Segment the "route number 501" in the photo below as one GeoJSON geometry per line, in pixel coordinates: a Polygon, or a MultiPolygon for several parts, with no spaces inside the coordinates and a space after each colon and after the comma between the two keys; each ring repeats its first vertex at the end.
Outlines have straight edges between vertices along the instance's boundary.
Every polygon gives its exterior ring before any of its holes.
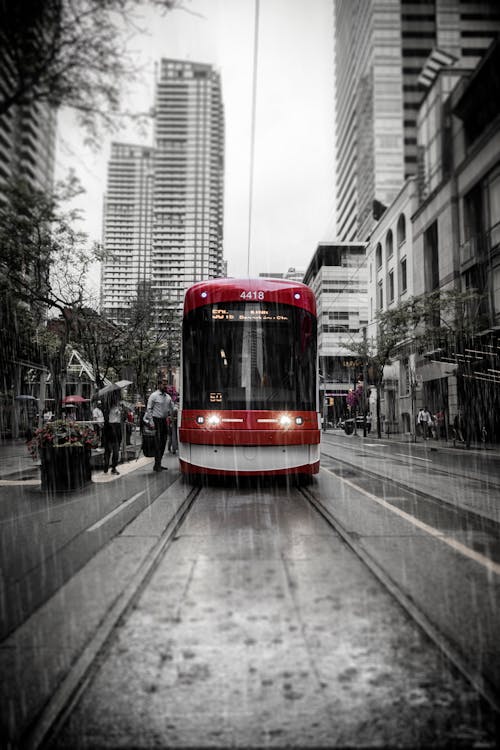
{"type": "Polygon", "coordinates": [[[240,294],[240,298],[248,300],[263,300],[265,296],[263,291],[246,291],[248,292],[243,292],[240,294]]]}

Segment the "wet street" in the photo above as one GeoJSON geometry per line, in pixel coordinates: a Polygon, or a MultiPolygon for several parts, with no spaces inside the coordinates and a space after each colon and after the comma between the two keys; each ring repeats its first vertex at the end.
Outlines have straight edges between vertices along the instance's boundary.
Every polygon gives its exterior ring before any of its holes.
{"type": "Polygon", "coordinates": [[[366,747],[497,747],[498,735],[500,557],[495,488],[499,478],[497,454],[454,453],[443,446],[405,445],[330,433],[322,438],[322,469],[310,485],[300,488],[284,483],[227,483],[195,488],[178,476],[176,459],[168,456],[165,476],[154,476],[149,463],[123,466],[121,475],[107,485],[96,471],[92,488],[76,496],[54,498],[48,506],[36,507],[37,486],[2,485],[4,534],[11,529],[10,549],[35,530],[48,559],[30,553],[31,565],[17,581],[28,607],[31,591],[46,586],[47,572],[65,566],[57,592],[45,591],[45,599],[0,645],[0,668],[7,677],[1,688],[2,726],[7,748],[366,747]],[[79,565],[69,563],[72,553],[80,555],[79,565]]]}
{"type": "Polygon", "coordinates": [[[487,726],[482,724],[478,701],[472,690],[445,664],[441,656],[348,547],[298,492],[244,490],[238,493],[210,488],[201,492],[151,580],[99,659],[95,674],[55,742],[55,747],[294,747],[397,746],[401,747],[459,745],[467,740],[488,741],[487,726]]]}

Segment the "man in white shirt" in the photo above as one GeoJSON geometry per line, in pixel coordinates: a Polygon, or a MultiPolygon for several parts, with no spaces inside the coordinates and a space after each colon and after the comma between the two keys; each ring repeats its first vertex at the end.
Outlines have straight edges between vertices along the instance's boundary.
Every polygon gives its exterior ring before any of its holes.
{"type": "Polygon", "coordinates": [[[153,469],[155,471],[167,470],[167,467],[163,467],[161,463],[168,437],[168,428],[167,419],[172,413],[173,407],[172,400],[167,391],[168,382],[165,378],[160,381],[158,389],[151,394],[148,400],[144,421],[153,421],[155,426],[155,459],[153,469]]]}
{"type": "Polygon", "coordinates": [[[417,421],[420,427],[424,441],[429,439],[430,428],[432,424],[432,417],[430,412],[427,406],[424,406],[419,412],[417,417],[417,421]]]}

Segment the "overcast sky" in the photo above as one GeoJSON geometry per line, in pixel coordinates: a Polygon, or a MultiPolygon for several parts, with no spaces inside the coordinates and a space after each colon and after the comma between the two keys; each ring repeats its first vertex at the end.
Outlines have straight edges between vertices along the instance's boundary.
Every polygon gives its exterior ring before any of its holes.
{"type": "MultiPolygon", "coordinates": [[[[333,61],[333,0],[260,0],[252,223],[249,274],[286,271],[290,266],[306,268],[318,242],[334,237],[334,84],[333,61]]],[[[246,276],[248,264],[248,232],[255,0],[183,0],[187,11],[177,10],[161,17],[145,5],[142,24],[149,32],[134,39],[130,47],[145,68],[140,84],[128,92],[124,101],[125,108],[146,111],[154,104],[154,63],[165,57],[211,63],[220,71],[226,125],[224,251],[230,276],[246,276]]],[[[61,112],[57,156],[57,172],[62,176],[70,166],[75,169],[88,193],[78,201],[86,216],[84,228],[92,240],[100,240],[102,235],[102,205],[111,138],[96,154],[86,147],[68,112],[61,112]]],[[[131,127],[113,139],[119,141],[151,144],[151,132],[140,134],[131,127]]],[[[97,268],[92,277],[98,283],[97,268]]]]}

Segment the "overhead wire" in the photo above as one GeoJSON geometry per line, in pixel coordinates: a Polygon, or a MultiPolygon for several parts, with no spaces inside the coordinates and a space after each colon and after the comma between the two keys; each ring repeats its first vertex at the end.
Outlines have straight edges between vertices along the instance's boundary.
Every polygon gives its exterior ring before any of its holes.
{"type": "Polygon", "coordinates": [[[260,0],[255,0],[254,35],[253,58],[252,83],[251,125],[250,144],[249,188],[248,234],[247,243],[247,275],[250,276],[250,257],[251,251],[252,229],[253,195],[254,169],[255,141],[256,110],[257,92],[258,52],[259,28],[259,6],[260,0]]]}

